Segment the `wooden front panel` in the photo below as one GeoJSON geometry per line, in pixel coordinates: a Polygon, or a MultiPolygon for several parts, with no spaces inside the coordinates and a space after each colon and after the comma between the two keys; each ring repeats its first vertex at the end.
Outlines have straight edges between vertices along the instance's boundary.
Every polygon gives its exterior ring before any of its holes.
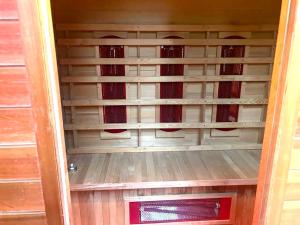
{"type": "Polygon", "coordinates": [[[41,211],[44,209],[43,202],[42,192],[40,183],[19,182],[12,183],[0,184],[0,201],[1,203],[0,207],[0,211],[23,211],[27,210],[36,211],[41,211]]]}
{"type": "Polygon", "coordinates": [[[27,76],[25,67],[1,67],[0,70],[0,106],[5,107],[10,107],[8,106],[15,107],[17,106],[22,107],[27,107],[31,105],[30,95],[29,90],[27,76]]]}
{"type": "Polygon", "coordinates": [[[109,191],[98,191],[76,192],[72,192],[72,197],[73,213],[75,225],[124,225],[129,216],[126,213],[124,198],[128,197],[160,195],[175,195],[182,196],[185,194],[215,193],[233,192],[237,193],[237,198],[235,215],[236,219],[234,225],[250,225],[252,221],[252,215],[254,206],[255,194],[255,186],[246,186],[242,187],[221,187],[183,188],[150,189],[131,190],[109,191]]]}
{"type": "Polygon", "coordinates": [[[18,12],[16,0],[0,0],[0,82],[0,225],[45,225],[46,221],[44,215],[44,206],[38,161],[37,150],[35,145],[36,141],[31,104],[31,96],[25,64],[22,39],[21,40],[20,22],[18,18],[18,12]]]}
{"type": "Polygon", "coordinates": [[[24,58],[22,49],[21,34],[20,36],[19,22],[17,21],[0,21],[0,37],[1,41],[0,46],[0,60],[1,60],[0,64],[1,66],[12,65],[24,65],[24,58]]]}
{"type": "Polygon", "coordinates": [[[35,146],[25,146],[21,147],[14,146],[10,147],[3,147],[0,151],[0,179],[14,179],[23,178],[38,179],[40,176],[38,165],[38,162],[36,148],[35,146]]]}
{"type": "Polygon", "coordinates": [[[18,18],[17,7],[16,0],[0,0],[0,19],[9,20],[13,20],[18,18]]]}
{"type": "Polygon", "coordinates": [[[31,144],[35,142],[35,137],[33,124],[32,111],[30,108],[26,108],[6,109],[0,108],[0,122],[1,126],[0,135],[0,144],[25,143],[29,143],[31,144]]]}
{"type": "Polygon", "coordinates": [[[29,215],[29,216],[20,217],[16,218],[6,218],[1,220],[1,225],[47,225],[45,216],[41,216],[33,217],[29,215]]]}

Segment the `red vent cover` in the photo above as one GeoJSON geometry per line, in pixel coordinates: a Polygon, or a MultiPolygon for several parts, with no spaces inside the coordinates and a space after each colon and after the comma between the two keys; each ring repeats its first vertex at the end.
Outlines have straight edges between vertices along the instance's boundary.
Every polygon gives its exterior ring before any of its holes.
{"type": "MultiPolygon", "coordinates": [[[[238,120],[239,105],[217,105],[216,122],[237,122],[238,120]]],[[[241,88],[241,81],[227,81],[225,82],[220,82],[218,92],[218,98],[240,98],[241,88]]],[[[245,51],[245,46],[222,46],[222,50],[221,57],[244,57],[245,51]]],[[[243,64],[221,64],[220,69],[220,75],[243,75],[243,64]]],[[[233,130],[236,128],[219,128],[219,130],[226,131],[233,130]]],[[[231,36],[227,39],[242,39],[242,37],[238,36],[231,36]]]]}
{"type": "MultiPolygon", "coordinates": [[[[126,110],[126,106],[103,106],[104,123],[126,123],[127,121],[126,110]]],[[[125,83],[101,83],[102,91],[102,99],[126,99],[126,88],[125,83]]],[[[99,50],[101,58],[124,58],[124,46],[100,46],[99,50]]],[[[125,65],[101,65],[101,76],[125,76],[125,65]]],[[[104,130],[111,133],[119,133],[127,130],[124,129],[109,129],[111,130],[104,130]]],[[[114,36],[106,36],[103,38],[118,38],[120,37],[114,36]]]]}
{"type": "Polygon", "coordinates": [[[229,198],[200,199],[178,200],[155,201],[135,202],[129,202],[130,224],[138,224],[159,223],[178,222],[199,221],[222,220],[230,220],[231,202],[232,199],[228,197],[229,198]]]}
{"type": "MultiPolygon", "coordinates": [[[[182,122],[182,105],[160,105],[160,123],[169,123],[178,122],[178,123],[182,122]]],[[[183,97],[183,82],[166,82],[160,84],[160,99],[178,99],[183,97]]],[[[161,58],[184,58],[184,46],[175,45],[177,46],[161,46],[160,54],[161,58]]],[[[168,64],[166,65],[160,65],[160,76],[183,76],[184,72],[184,64],[168,64]]],[[[176,131],[181,129],[162,129],[163,131],[170,132],[176,131]]],[[[181,37],[173,36],[166,37],[175,39],[181,37]]]]}

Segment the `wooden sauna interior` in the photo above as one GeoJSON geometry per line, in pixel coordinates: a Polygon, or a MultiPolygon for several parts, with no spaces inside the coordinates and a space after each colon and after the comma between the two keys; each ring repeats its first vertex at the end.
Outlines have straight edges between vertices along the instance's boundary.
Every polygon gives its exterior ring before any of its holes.
{"type": "Polygon", "coordinates": [[[69,172],[73,216],[75,225],[163,224],[218,224],[251,225],[257,180],[276,42],[280,8],[280,0],[232,0],[228,1],[166,0],[162,1],[112,0],[52,0],[52,6],[63,114],[68,165],[73,164],[75,170],[69,172]]]}

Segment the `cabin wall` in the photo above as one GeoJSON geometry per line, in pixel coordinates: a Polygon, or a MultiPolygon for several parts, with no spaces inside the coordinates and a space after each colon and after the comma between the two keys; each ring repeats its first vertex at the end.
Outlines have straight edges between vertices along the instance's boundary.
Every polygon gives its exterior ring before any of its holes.
{"type": "Polygon", "coordinates": [[[1,63],[0,72],[0,225],[29,225],[46,225],[44,204],[41,185],[41,179],[37,152],[35,130],[35,122],[33,118],[31,103],[31,94],[22,46],[23,46],[20,31],[20,21],[18,15],[16,0],[2,0],[0,3],[0,59],[1,63]]]}
{"type": "MultiPolygon", "coordinates": [[[[201,25],[193,31],[189,31],[192,27],[151,26],[147,27],[140,26],[140,31],[136,31],[134,26],[115,25],[109,25],[101,31],[101,26],[80,24],[76,26],[69,24],[57,24],[56,36],[60,78],[67,147],[72,153],[88,153],[88,149],[98,149],[90,151],[100,153],[123,149],[125,151],[162,149],[169,150],[182,146],[182,150],[195,149],[202,150],[213,149],[260,149],[261,145],[268,95],[270,75],[272,71],[274,50],[275,52],[276,27],[269,26],[261,27],[233,26],[228,28],[223,25],[218,25],[209,31],[207,27],[201,25]],[[118,43],[124,43],[125,61],[126,98],[121,104],[127,105],[127,122],[123,127],[131,125],[137,127],[121,133],[114,134],[101,130],[96,125],[103,126],[103,104],[101,90],[101,82],[99,48],[101,44],[101,36],[114,35],[122,38],[118,43]],[[184,48],[186,62],[184,66],[184,79],[194,79],[183,84],[182,124],[177,125],[188,128],[173,132],[166,132],[159,129],[144,129],[137,126],[149,126],[158,127],[164,124],[160,122],[159,99],[160,84],[156,80],[160,79],[160,44],[145,44],[150,41],[160,43],[165,37],[174,36],[182,37],[187,44],[184,48]],[[221,47],[226,44],[224,38],[232,35],[241,36],[250,44],[245,45],[245,60],[252,60],[256,62],[243,63],[243,75],[239,76],[242,82],[240,99],[239,112],[237,123],[241,128],[228,131],[223,131],[209,128],[208,126],[220,126],[216,121],[216,114],[219,80],[212,80],[220,78],[220,64],[216,60],[221,59],[221,47]],[[203,42],[203,44],[198,45],[188,44],[194,41],[203,42]],[[192,128],[195,124],[199,124],[200,129],[192,128]],[[187,29],[186,33],[175,30],[187,29]],[[262,123],[256,128],[254,123],[262,123]],[[198,59],[199,63],[193,63],[193,61],[198,59]],[[102,31],[109,28],[113,31],[102,31]],[[141,44],[133,44],[136,40],[141,44]],[[163,31],[164,28],[173,32],[163,31]],[[206,127],[201,127],[202,122],[206,127]],[[99,64],[93,63],[98,60],[99,64]],[[212,44],[204,44],[208,42],[212,44]]],[[[111,100],[111,103],[117,105],[118,100],[111,100]]],[[[221,100],[221,104],[227,102],[221,100]]]]}

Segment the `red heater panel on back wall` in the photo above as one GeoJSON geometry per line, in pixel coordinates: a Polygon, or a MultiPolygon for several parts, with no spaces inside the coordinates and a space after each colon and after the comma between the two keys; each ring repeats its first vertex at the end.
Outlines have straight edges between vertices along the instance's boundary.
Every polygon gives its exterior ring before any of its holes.
{"type": "MultiPolygon", "coordinates": [[[[178,123],[182,122],[182,105],[160,105],[160,123],[174,123],[178,122],[178,123]]],[[[183,98],[183,82],[165,82],[160,84],[160,99],[178,99],[183,98]]],[[[184,46],[175,45],[177,46],[167,45],[169,46],[161,46],[160,54],[161,58],[184,58],[184,46]]],[[[184,72],[184,64],[168,64],[166,65],[160,65],[160,76],[183,76],[184,72]]],[[[163,131],[170,132],[176,131],[181,129],[162,129],[163,131]]],[[[169,36],[168,38],[172,39],[176,39],[181,38],[176,36],[169,36]]]]}
{"type": "MultiPolygon", "coordinates": [[[[239,105],[233,105],[217,105],[216,122],[237,122],[238,120],[239,109],[239,105]]],[[[241,90],[241,83],[243,82],[237,81],[227,81],[225,82],[220,82],[218,90],[218,98],[240,98],[241,90]]],[[[245,51],[245,46],[222,46],[222,50],[221,57],[244,57],[245,51]]],[[[220,75],[243,75],[243,64],[221,64],[220,69],[220,75]]],[[[228,131],[233,130],[236,128],[220,128],[217,130],[228,131]]],[[[238,36],[231,36],[226,39],[242,39],[242,37],[238,36]]]]}
{"type": "MultiPolygon", "coordinates": [[[[102,98],[107,100],[118,99],[126,99],[126,87],[125,83],[101,83],[102,93],[102,98]]],[[[126,123],[127,121],[126,106],[103,106],[104,123],[126,123]]],[[[124,58],[124,46],[100,46],[99,48],[100,58],[124,58]]],[[[101,65],[101,76],[125,76],[125,65],[113,65],[101,65]]],[[[126,131],[125,129],[109,129],[111,130],[104,130],[111,133],[118,133],[126,131]]],[[[106,36],[103,38],[118,38],[120,37],[114,36],[106,36]]]]}
{"type": "Polygon", "coordinates": [[[232,198],[228,197],[224,198],[202,199],[169,200],[155,201],[130,202],[129,205],[130,220],[130,224],[142,224],[165,223],[183,222],[196,221],[208,221],[229,220],[231,211],[232,198]]]}

